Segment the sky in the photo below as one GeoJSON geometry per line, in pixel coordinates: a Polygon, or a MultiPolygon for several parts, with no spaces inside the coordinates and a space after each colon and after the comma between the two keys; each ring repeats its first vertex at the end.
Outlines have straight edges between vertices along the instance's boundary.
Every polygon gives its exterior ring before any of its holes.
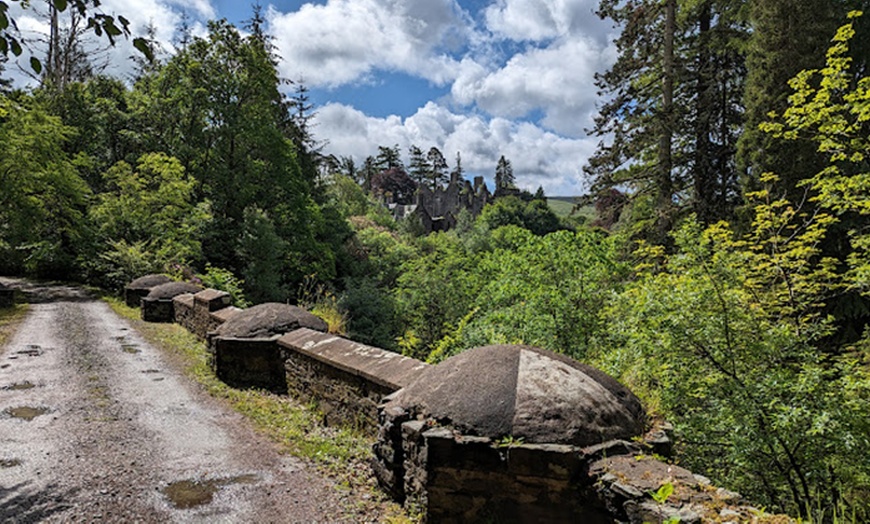
{"type": "MultiPolygon", "coordinates": [[[[541,186],[549,196],[574,196],[584,194],[589,184],[581,169],[600,139],[586,135],[600,102],[594,82],[594,73],[606,71],[616,58],[613,26],[593,14],[598,0],[329,0],[323,1],[263,0],[268,32],[273,36],[280,57],[279,74],[305,85],[315,106],[314,137],[325,142],[324,153],[351,157],[359,164],[381,146],[399,146],[407,162],[408,146],[438,147],[451,164],[459,151],[466,176],[484,175],[491,186],[498,158],[503,154],[512,164],[518,187],[532,191],[541,186]]],[[[185,17],[195,34],[203,34],[206,20],[223,17],[240,27],[251,17],[251,2],[234,0],[102,0],[102,12],[122,15],[130,20],[133,35],[141,34],[150,21],[158,29],[157,38],[169,54],[178,26],[185,17]]],[[[122,42],[107,52],[108,73],[123,76],[130,70],[131,42],[122,42]]],[[[25,12],[17,13],[19,29],[32,35],[45,30],[45,22],[25,12]]]]}

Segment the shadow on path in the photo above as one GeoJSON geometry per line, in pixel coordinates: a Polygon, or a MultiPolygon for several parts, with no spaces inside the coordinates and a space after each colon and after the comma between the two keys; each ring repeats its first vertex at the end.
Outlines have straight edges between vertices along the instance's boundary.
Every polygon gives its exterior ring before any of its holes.
{"type": "Polygon", "coordinates": [[[40,490],[29,487],[30,482],[25,482],[14,485],[10,488],[0,487],[0,522],[32,523],[39,522],[57,513],[62,512],[74,506],[67,500],[76,492],[72,490],[63,491],[55,484],[51,484],[40,490]]]}

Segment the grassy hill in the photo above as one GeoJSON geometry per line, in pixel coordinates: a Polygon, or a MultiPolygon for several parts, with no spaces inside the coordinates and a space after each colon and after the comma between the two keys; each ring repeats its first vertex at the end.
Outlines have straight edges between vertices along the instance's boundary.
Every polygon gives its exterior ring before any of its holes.
{"type": "MultiPolygon", "coordinates": [[[[570,215],[573,208],[575,200],[580,197],[566,196],[559,196],[555,197],[548,197],[547,202],[549,206],[558,217],[565,217],[570,215]]],[[[586,217],[591,220],[594,216],[594,207],[591,205],[585,205],[579,210],[579,214],[586,217]]]]}

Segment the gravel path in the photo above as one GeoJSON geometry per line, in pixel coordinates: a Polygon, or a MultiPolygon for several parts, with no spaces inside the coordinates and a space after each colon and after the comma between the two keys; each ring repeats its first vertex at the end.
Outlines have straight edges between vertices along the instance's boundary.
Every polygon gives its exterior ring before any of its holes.
{"type": "MultiPolygon", "coordinates": [[[[342,501],[334,486],[295,458],[278,453],[273,444],[256,434],[242,417],[198,390],[162,355],[105,304],[72,286],[29,286],[33,305],[17,332],[0,351],[0,522],[333,522],[343,520],[342,501]]],[[[18,287],[29,284],[3,279],[18,287]]]]}

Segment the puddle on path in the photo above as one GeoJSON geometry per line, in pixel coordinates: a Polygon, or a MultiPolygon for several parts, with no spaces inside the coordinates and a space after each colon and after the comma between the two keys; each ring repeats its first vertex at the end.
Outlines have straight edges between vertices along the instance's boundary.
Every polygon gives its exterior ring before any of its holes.
{"type": "Polygon", "coordinates": [[[35,356],[41,356],[42,352],[39,345],[34,345],[32,344],[27,346],[27,348],[22,350],[16,351],[16,355],[35,356]]]}
{"type": "Polygon", "coordinates": [[[124,352],[131,354],[136,354],[141,352],[141,351],[138,346],[130,344],[125,344],[121,346],[121,348],[124,352]]]}
{"type": "Polygon", "coordinates": [[[43,407],[39,407],[21,406],[23,407],[8,408],[4,411],[12,417],[30,421],[39,416],[47,413],[50,409],[43,407]]]}
{"type": "Polygon", "coordinates": [[[10,367],[10,364],[2,364],[4,365],[0,365],[0,369],[4,369],[10,367]]]}
{"type": "Polygon", "coordinates": [[[149,374],[160,373],[160,370],[154,369],[145,369],[147,370],[142,370],[141,373],[149,374]]]}
{"type": "Polygon", "coordinates": [[[0,459],[0,468],[10,468],[18,466],[22,464],[22,460],[13,458],[14,459],[0,459]]]}
{"type": "Polygon", "coordinates": [[[28,381],[23,381],[25,382],[11,384],[2,388],[4,390],[11,391],[28,390],[37,386],[28,381]]]}
{"type": "Polygon", "coordinates": [[[188,509],[210,503],[218,489],[224,486],[236,484],[250,484],[259,481],[258,475],[249,474],[232,477],[207,480],[185,480],[174,482],[163,488],[162,492],[169,500],[173,507],[180,509],[188,509]]]}

